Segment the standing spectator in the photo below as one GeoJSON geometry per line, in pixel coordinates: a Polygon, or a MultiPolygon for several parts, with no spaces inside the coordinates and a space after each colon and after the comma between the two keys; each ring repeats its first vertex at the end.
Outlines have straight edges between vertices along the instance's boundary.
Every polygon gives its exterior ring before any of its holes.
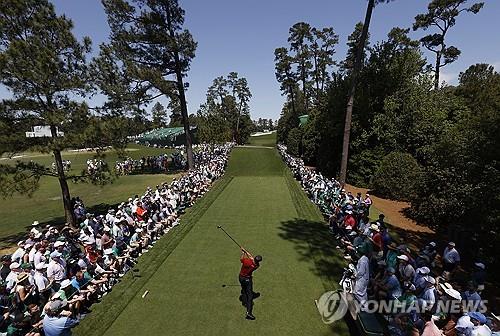
{"type": "Polygon", "coordinates": [[[449,279],[459,263],[460,263],[460,257],[459,253],[456,249],[455,246],[456,246],[454,242],[449,242],[443,253],[443,267],[444,271],[443,276],[447,279],[449,279]]]}
{"type": "Polygon", "coordinates": [[[363,202],[364,203],[366,207],[366,211],[367,215],[369,215],[370,207],[371,207],[373,202],[372,201],[369,194],[367,192],[365,195],[365,198],[363,202]]]}
{"type": "Polygon", "coordinates": [[[368,251],[364,248],[360,248],[358,251],[362,254],[361,258],[358,260],[356,268],[356,278],[354,288],[354,294],[356,298],[362,305],[366,302],[368,298],[367,294],[367,290],[369,282],[369,278],[370,274],[369,269],[369,264],[368,251]]]}

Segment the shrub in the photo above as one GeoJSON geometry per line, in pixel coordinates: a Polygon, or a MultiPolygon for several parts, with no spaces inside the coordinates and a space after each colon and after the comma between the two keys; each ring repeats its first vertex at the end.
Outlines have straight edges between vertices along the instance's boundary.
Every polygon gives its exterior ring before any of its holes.
{"type": "Polygon", "coordinates": [[[394,152],[385,156],[375,174],[372,182],[372,186],[376,193],[387,198],[399,200],[409,200],[415,191],[416,183],[420,180],[422,172],[421,168],[413,156],[407,153],[394,152]]]}
{"type": "Polygon", "coordinates": [[[286,144],[289,153],[295,156],[299,156],[300,154],[301,139],[302,135],[302,130],[299,128],[293,128],[289,133],[287,137],[286,144]]]}

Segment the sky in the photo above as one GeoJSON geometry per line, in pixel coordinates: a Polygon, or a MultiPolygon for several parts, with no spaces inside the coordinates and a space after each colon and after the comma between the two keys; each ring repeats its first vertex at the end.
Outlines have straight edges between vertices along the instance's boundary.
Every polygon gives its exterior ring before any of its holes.
{"type": "MultiPolygon", "coordinates": [[[[178,0],[186,13],[184,27],[189,30],[198,44],[197,51],[187,78],[190,85],[187,94],[189,113],[195,113],[205,99],[206,91],[215,77],[234,71],[247,79],[253,96],[250,103],[252,119],[265,118],[278,119],[284,101],[275,78],[274,65],[274,48],[287,45],[288,30],[295,23],[303,21],[317,28],[333,27],[340,39],[335,57],[339,61],[345,57],[347,36],[351,33],[356,23],[364,19],[367,0],[257,0],[249,1],[227,0],[178,0]]],[[[500,10],[500,0],[485,0],[485,6],[476,16],[465,12],[457,20],[457,24],[448,33],[447,44],[456,46],[463,51],[458,61],[442,69],[442,79],[451,84],[456,84],[459,73],[476,63],[490,63],[500,70],[500,21],[498,17],[500,10]]],[[[99,44],[108,40],[109,29],[100,0],[52,0],[59,14],[63,13],[73,20],[76,37],[89,36],[93,42],[93,52],[97,53],[99,44]]],[[[390,3],[378,5],[374,10],[370,27],[371,43],[384,40],[392,27],[411,27],[415,16],[426,11],[428,0],[396,0],[390,3]]],[[[411,32],[411,37],[418,39],[424,35],[423,31],[411,32]]],[[[5,96],[5,90],[0,90],[0,97],[5,96]]],[[[432,55],[426,54],[432,63],[432,55]]],[[[159,100],[166,106],[167,100],[159,100]]]]}

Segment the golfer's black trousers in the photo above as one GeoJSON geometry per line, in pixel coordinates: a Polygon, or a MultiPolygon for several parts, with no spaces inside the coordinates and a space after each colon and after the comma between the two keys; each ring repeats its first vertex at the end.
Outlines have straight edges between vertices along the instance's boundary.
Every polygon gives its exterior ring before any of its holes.
{"type": "Polygon", "coordinates": [[[253,309],[253,282],[251,277],[245,277],[239,276],[239,280],[241,287],[241,295],[243,304],[247,307],[247,312],[251,314],[253,309]]]}

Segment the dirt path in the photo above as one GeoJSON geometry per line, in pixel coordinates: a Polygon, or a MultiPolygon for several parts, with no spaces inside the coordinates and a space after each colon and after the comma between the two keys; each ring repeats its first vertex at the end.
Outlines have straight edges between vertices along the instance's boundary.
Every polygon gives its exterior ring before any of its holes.
{"type": "MultiPolygon", "coordinates": [[[[409,203],[405,202],[395,201],[385,199],[372,195],[370,195],[371,198],[375,207],[385,214],[387,221],[391,223],[394,226],[403,230],[418,233],[434,233],[432,230],[425,226],[419,224],[415,221],[406,217],[402,212],[405,208],[409,207],[409,203]]],[[[365,188],[361,188],[353,186],[346,184],[346,191],[351,191],[353,195],[360,191],[364,195],[369,190],[365,188]]]]}

